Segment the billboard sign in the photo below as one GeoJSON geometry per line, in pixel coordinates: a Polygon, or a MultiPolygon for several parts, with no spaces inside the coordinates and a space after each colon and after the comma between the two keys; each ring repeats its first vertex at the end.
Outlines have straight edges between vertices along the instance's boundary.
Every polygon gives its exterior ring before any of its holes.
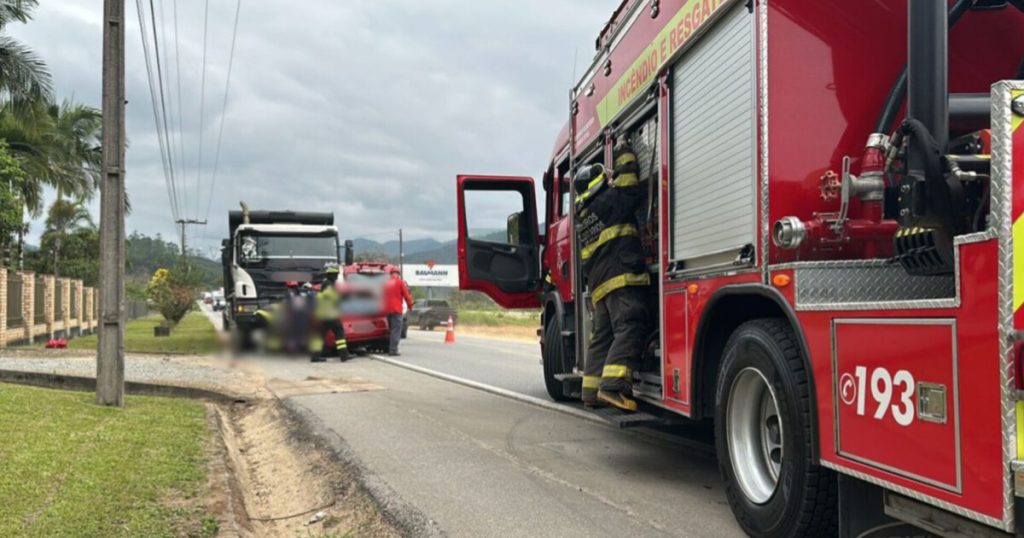
{"type": "Polygon", "coordinates": [[[452,287],[456,288],[459,286],[458,265],[439,265],[429,260],[426,264],[404,264],[403,271],[403,276],[409,286],[432,287],[452,287]]]}

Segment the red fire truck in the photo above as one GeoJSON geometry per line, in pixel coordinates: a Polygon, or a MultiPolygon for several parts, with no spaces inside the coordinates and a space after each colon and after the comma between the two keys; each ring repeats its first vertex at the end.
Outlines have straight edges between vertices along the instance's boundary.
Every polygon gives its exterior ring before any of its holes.
{"type": "Polygon", "coordinates": [[[661,424],[681,419],[714,421],[719,462],[729,502],[742,529],[754,536],[860,536],[909,523],[941,535],[1003,535],[1024,530],[1024,436],[1024,367],[1022,355],[1024,284],[1014,286],[1024,258],[1024,2],[1017,0],[625,0],[597,39],[597,58],[571,93],[569,118],[543,174],[541,199],[529,177],[458,176],[460,287],[485,292],[506,308],[542,308],[542,368],[550,396],[559,401],[578,397],[590,322],[589,291],[579,273],[569,178],[583,165],[600,163],[611,169],[614,144],[627,140],[637,153],[648,203],[638,215],[652,279],[651,294],[659,329],[632,375],[641,413],[607,415],[622,426],[661,424]],[[495,229],[508,231],[496,242],[495,229]]]}

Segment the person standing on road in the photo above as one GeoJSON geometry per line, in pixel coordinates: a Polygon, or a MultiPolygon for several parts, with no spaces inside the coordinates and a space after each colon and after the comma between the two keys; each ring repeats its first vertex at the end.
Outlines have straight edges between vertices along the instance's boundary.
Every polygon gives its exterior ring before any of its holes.
{"type": "Polygon", "coordinates": [[[403,327],[403,305],[411,309],[414,303],[407,286],[399,270],[396,268],[391,271],[391,278],[384,283],[383,290],[384,310],[387,315],[389,330],[389,356],[395,356],[401,355],[398,350],[403,327]]]}
{"type": "Polygon", "coordinates": [[[577,231],[583,270],[593,306],[593,326],[584,372],[582,397],[585,404],[592,407],[611,405],[627,411],[636,411],[637,405],[632,396],[632,368],[640,362],[642,350],[650,329],[646,291],[651,281],[644,258],[636,214],[644,196],[638,181],[637,156],[627,144],[616,147],[613,180],[609,182],[603,166],[595,165],[583,168],[575,177],[577,231]]]}
{"type": "Polygon", "coordinates": [[[345,361],[349,358],[343,325],[341,319],[341,296],[337,288],[337,281],[340,271],[338,266],[332,264],[325,268],[326,276],[316,297],[314,311],[317,330],[310,344],[311,362],[323,362],[337,350],[341,361],[345,361]],[[327,338],[330,333],[333,337],[333,346],[327,346],[331,338],[327,338]]]}

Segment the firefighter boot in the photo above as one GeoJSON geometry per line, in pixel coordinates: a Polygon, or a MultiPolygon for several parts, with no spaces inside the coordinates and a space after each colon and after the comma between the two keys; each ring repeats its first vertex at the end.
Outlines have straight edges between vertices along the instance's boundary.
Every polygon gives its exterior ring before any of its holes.
{"type": "Polygon", "coordinates": [[[582,382],[582,391],[581,398],[584,405],[587,408],[593,409],[607,407],[607,403],[598,399],[597,394],[600,381],[600,376],[592,376],[584,375],[582,382]]]}
{"type": "Polygon", "coordinates": [[[637,402],[624,392],[599,390],[597,396],[598,400],[628,412],[633,412],[637,411],[637,402]]]}
{"type": "Polygon", "coordinates": [[[323,343],[322,339],[315,337],[310,340],[308,347],[308,350],[310,354],[310,362],[324,362],[325,360],[322,355],[323,343]]]}

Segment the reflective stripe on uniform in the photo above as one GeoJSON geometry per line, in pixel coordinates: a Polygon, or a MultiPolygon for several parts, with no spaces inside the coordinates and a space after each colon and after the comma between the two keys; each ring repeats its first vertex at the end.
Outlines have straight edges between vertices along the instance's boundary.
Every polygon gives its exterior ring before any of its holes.
{"type": "Polygon", "coordinates": [[[639,185],[638,175],[634,173],[624,173],[619,175],[613,180],[612,186],[617,188],[628,187],[634,187],[639,185]]]}
{"type": "Polygon", "coordinates": [[[604,173],[600,174],[588,184],[586,191],[581,194],[577,195],[577,202],[583,201],[592,196],[592,189],[598,185],[605,180],[604,173]]]}
{"type": "Polygon", "coordinates": [[[629,366],[624,365],[605,365],[602,374],[602,378],[629,378],[631,374],[629,366]]]}
{"type": "Polygon", "coordinates": [[[615,166],[623,166],[632,163],[636,162],[636,155],[632,152],[627,152],[619,156],[615,161],[615,166]]]}
{"type": "Polygon", "coordinates": [[[610,293],[618,289],[628,286],[650,285],[650,277],[648,273],[639,274],[627,273],[609,279],[596,287],[592,293],[592,300],[595,304],[599,302],[610,293]]]}
{"type": "Polygon", "coordinates": [[[621,224],[607,227],[603,230],[595,241],[587,245],[581,249],[581,256],[582,260],[587,260],[594,255],[597,250],[606,243],[616,238],[628,236],[638,236],[639,232],[635,225],[631,224],[621,224]]]}
{"type": "Polygon", "coordinates": [[[600,384],[601,376],[583,376],[582,387],[584,389],[598,389],[600,384]]]}
{"type": "Polygon", "coordinates": [[[271,314],[267,311],[262,309],[258,309],[254,314],[255,315],[263,318],[267,320],[271,319],[271,314]]]}

